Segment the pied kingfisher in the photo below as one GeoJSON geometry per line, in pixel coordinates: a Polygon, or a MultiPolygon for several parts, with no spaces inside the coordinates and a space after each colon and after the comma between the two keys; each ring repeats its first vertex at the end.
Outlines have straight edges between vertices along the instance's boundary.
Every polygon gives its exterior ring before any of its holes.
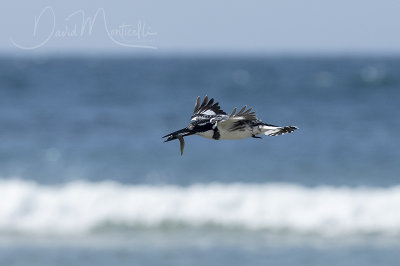
{"type": "Polygon", "coordinates": [[[163,138],[169,137],[163,142],[167,142],[179,138],[180,144],[181,155],[183,154],[184,144],[184,137],[195,134],[199,135],[206,138],[218,140],[225,140],[242,139],[250,137],[257,138],[262,138],[256,135],[262,134],[270,136],[274,136],[292,132],[298,128],[295,126],[283,126],[285,127],[276,126],[264,123],[256,117],[255,112],[251,112],[251,108],[246,110],[247,106],[245,106],[236,114],[237,109],[236,106],[230,115],[221,110],[218,102],[214,103],[214,99],[212,97],[209,101],[207,94],[201,104],[200,96],[197,98],[192,117],[190,122],[187,127],[164,136],[163,138]]]}

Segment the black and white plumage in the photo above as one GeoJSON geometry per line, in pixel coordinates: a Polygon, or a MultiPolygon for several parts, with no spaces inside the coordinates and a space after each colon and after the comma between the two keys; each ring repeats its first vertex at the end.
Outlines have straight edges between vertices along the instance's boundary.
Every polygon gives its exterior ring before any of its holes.
{"type": "Polygon", "coordinates": [[[237,109],[236,106],[230,115],[221,110],[218,102],[214,103],[214,99],[212,97],[209,101],[206,95],[202,103],[200,97],[197,98],[192,117],[190,122],[187,127],[164,136],[162,138],[167,138],[166,142],[179,138],[181,150],[181,155],[183,154],[184,144],[184,137],[195,134],[199,135],[203,137],[218,140],[227,140],[242,139],[250,137],[257,138],[262,138],[257,135],[275,136],[293,132],[294,130],[299,129],[295,126],[276,126],[264,123],[256,117],[255,112],[245,106],[236,114],[237,109]]]}

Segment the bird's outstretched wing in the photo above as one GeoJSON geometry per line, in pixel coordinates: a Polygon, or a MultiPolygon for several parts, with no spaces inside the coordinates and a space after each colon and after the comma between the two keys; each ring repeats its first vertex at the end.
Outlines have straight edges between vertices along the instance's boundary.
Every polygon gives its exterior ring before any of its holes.
{"type": "Polygon", "coordinates": [[[230,131],[239,130],[247,126],[245,125],[254,121],[259,121],[257,117],[256,116],[254,110],[252,113],[252,108],[250,108],[246,110],[247,106],[245,106],[237,113],[236,114],[237,108],[235,107],[230,115],[225,117],[217,122],[221,130],[226,130],[230,131]]]}
{"type": "Polygon", "coordinates": [[[222,110],[221,109],[218,102],[214,103],[214,99],[212,97],[209,101],[207,94],[204,99],[200,105],[201,100],[200,96],[197,98],[192,117],[191,116],[192,120],[196,120],[198,118],[212,118],[213,116],[220,115],[226,115],[226,113],[222,110]]]}
{"type": "Polygon", "coordinates": [[[255,114],[255,111],[251,112],[252,108],[250,108],[246,110],[247,106],[245,106],[247,105],[243,106],[241,110],[236,114],[237,108],[235,107],[232,112],[229,116],[229,119],[244,120],[242,119],[249,120],[257,120],[257,118],[255,114]]]}

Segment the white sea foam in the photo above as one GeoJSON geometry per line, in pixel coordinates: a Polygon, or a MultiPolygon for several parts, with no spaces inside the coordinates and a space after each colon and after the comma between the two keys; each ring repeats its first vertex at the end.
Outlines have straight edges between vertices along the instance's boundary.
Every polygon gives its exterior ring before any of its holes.
{"type": "Polygon", "coordinates": [[[46,186],[15,179],[2,179],[0,183],[0,232],[9,232],[43,234],[79,234],[89,232],[103,224],[156,227],[170,222],[194,227],[212,224],[223,227],[234,228],[241,228],[245,230],[262,230],[281,231],[297,233],[329,235],[365,234],[400,235],[400,186],[388,188],[305,187],[293,184],[201,184],[184,187],[168,185],[162,186],[138,185],[126,185],[110,182],[93,183],[85,182],[75,182],[58,186],[46,186]]]}

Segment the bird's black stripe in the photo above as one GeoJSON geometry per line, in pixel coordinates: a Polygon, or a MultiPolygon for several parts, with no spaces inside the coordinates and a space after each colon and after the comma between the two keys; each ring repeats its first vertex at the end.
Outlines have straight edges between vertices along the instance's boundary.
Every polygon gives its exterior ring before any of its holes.
{"type": "Polygon", "coordinates": [[[207,122],[199,122],[194,125],[193,131],[198,132],[204,132],[212,129],[213,125],[211,123],[207,122]]]}
{"type": "Polygon", "coordinates": [[[216,140],[220,139],[220,133],[217,127],[216,126],[213,130],[214,132],[212,138],[216,140]]]}

